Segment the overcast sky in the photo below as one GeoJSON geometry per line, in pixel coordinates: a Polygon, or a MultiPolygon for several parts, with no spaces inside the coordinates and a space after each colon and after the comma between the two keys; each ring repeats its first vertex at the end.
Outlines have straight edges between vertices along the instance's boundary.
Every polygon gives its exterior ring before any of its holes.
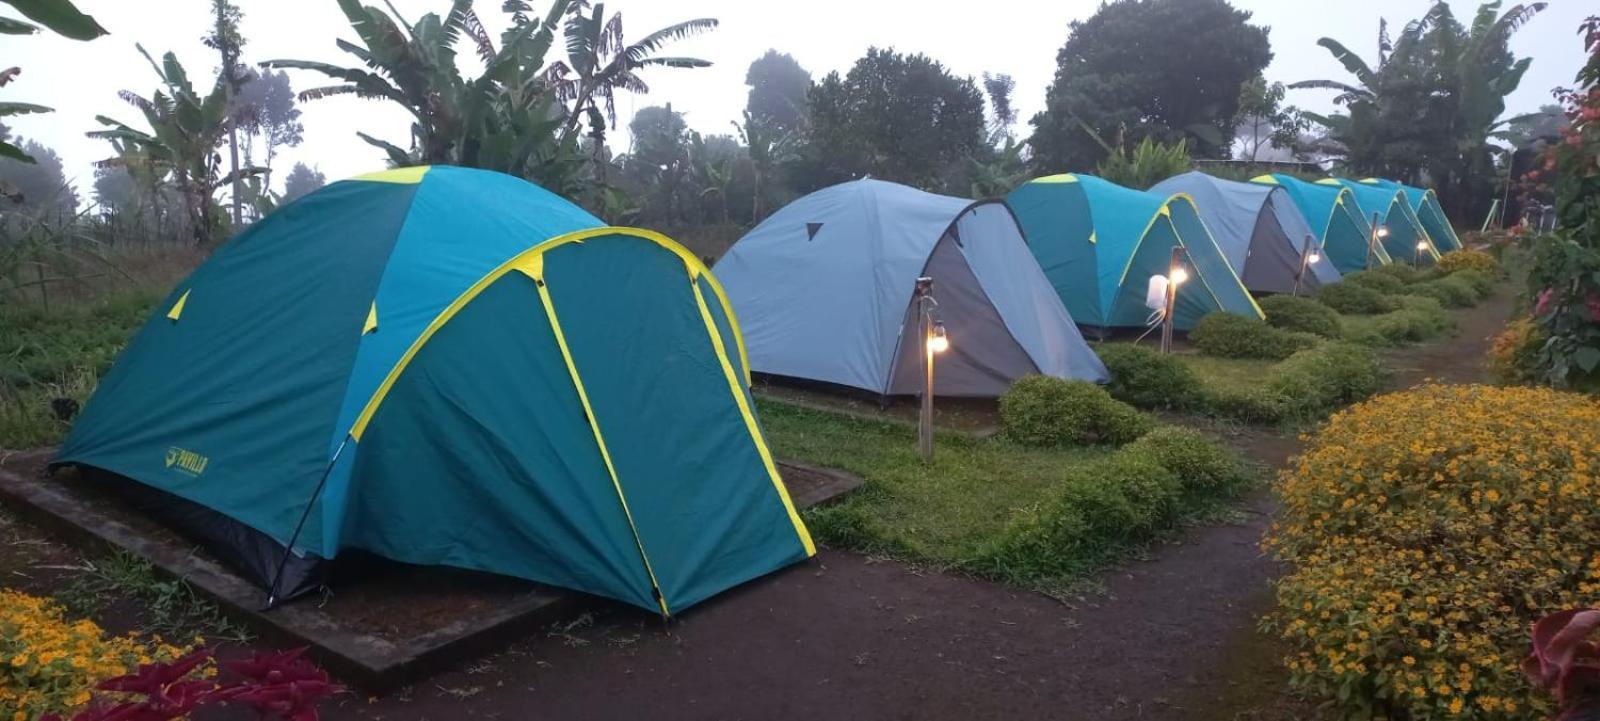
{"type": "MultiPolygon", "coordinates": [[[[983,72],[1011,73],[1017,81],[1015,100],[1023,122],[1042,107],[1057,51],[1068,36],[1068,22],[1092,15],[1100,0],[1022,0],[995,6],[904,0],[813,0],[801,4],[755,0],[611,0],[606,11],[621,11],[628,41],[678,20],[712,16],[722,22],[716,31],[672,46],[670,54],[699,56],[716,64],[701,70],[651,69],[645,77],[652,93],[619,98],[619,119],[624,126],[636,108],[671,102],[697,131],[727,133],[746,101],[745,72],[750,62],[771,47],[792,54],[816,79],[833,70],[844,71],[872,45],[930,54],[958,74],[980,77],[983,72]]],[[[199,42],[208,25],[209,0],[162,0],[158,3],[123,0],[75,0],[78,7],[95,16],[111,35],[84,44],[52,36],[6,36],[4,66],[21,65],[24,73],[4,90],[5,100],[35,102],[56,108],[54,115],[12,117],[14,132],[56,149],[84,196],[92,185],[92,161],[109,155],[107,143],[84,138],[99,113],[142,127],[141,115],[115,96],[123,88],[148,96],[159,81],[133,47],[139,41],[154,55],[175,50],[193,76],[216,71],[217,57],[199,42]]],[[[1372,62],[1380,16],[1396,27],[1423,14],[1432,0],[1234,0],[1234,5],[1254,12],[1253,22],[1269,28],[1274,56],[1267,78],[1287,82],[1315,78],[1350,79],[1316,40],[1331,35],[1372,62]]],[[[345,97],[304,103],[305,143],[280,155],[278,181],[296,160],[318,167],[332,180],[383,167],[383,155],[354,136],[357,129],[405,146],[409,117],[395,106],[345,97]]],[[[248,61],[287,58],[358,64],[335,47],[335,38],[356,39],[333,0],[240,0],[248,61]]],[[[1515,36],[1513,51],[1535,58],[1531,69],[1511,103],[1511,113],[1528,112],[1549,101],[1552,87],[1569,84],[1584,57],[1575,30],[1581,18],[1596,11],[1592,0],[1551,0],[1550,7],[1515,36]]],[[[410,22],[427,11],[445,12],[449,0],[392,0],[410,22]]],[[[1329,110],[1331,92],[1290,90],[1290,102],[1312,109],[1329,110]]],[[[479,0],[477,10],[495,36],[504,25],[497,0],[479,0]]],[[[297,90],[325,82],[320,76],[292,70],[297,90]]],[[[1456,15],[1469,21],[1477,4],[1456,0],[1456,15]]]]}

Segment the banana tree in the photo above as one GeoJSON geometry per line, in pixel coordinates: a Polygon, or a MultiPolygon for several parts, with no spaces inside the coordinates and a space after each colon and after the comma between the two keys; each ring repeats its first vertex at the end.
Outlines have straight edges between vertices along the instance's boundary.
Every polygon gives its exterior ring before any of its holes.
{"type": "MultiPolygon", "coordinates": [[[[53,32],[73,40],[88,41],[107,33],[91,16],[83,14],[68,0],[0,0],[33,22],[0,16],[0,34],[13,35],[30,35],[39,31],[41,25],[53,32]]],[[[28,114],[53,112],[50,107],[29,103],[0,101],[0,117],[28,114]]],[[[35,163],[34,159],[15,145],[0,137],[0,156],[27,163],[35,163]]],[[[21,72],[21,67],[0,68],[0,88],[17,79],[21,72]]]]}
{"type": "MultiPolygon", "coordinates": [[[[192,236],[196,244],[203,245],[213,241],[222,221],[217,212],[215,195],[219,188],[232,184],[235,178],[254,176],[265,169],[249,167],[223,174],[221,157],[217,151],[226,134],[229,89],[225,79],[219,77],[207,94],[201,96],[174,54],[168,51],[159,64],[142,46],[136,46],[160,79],[163,86],[147,98],[128,91],[121,91],[118,97],[144,114],[149,130],[141,130],[105,115],[96,116],[96,120],[108,129],[86,133],[89,137],[121,142],[123,148],[136,149],[151,166],[167,169],[182,198],[192,236]]],[[[103,166],[125,162],[126,154],[100,161],[103,166]]]]}
{"type": "Polygon", "coordinates": [[[604,2],[593,4],[592,13],[586,0],[571,3],[564,29],[568,61],[550,64],[543,77],[564,103],[571,103],[561,132],[563,140],[573,137],[585,119],[593,132],[604,132],[600,104],[604,102],[604,118],[616,127],[615,96],[618,90],[642,94],[649,91],[648,85],[639,77],[638,71],[648,67],[698,68],[711,66],[709,61],[697,58],[655,56],[656,52],[670,43],[713,30],[719,25],[717,19],[701,18],[680,22],[650,33],[636,43],[625,44],[622,17],[619,12],[606,19],[604,2]]]}
{"type": "Polygon", "coordinates": [[[781,165],[794,159],[798,152],[794,134],[783,131],[768,119],[755,116],[747,110],[743,112],[743,122],[733,122],[740,141],[744,144],[753,168],[752,208],[751,223],[759,223],[763,218],[763,207],[764,197],[769,181],[781,165]]]}

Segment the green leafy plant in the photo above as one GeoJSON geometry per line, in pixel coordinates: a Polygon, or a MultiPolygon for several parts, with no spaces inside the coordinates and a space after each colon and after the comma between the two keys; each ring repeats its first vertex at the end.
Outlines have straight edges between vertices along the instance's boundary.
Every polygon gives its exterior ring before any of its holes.
{"type": "Polygon", "coordinates": [[[1189,335],[1189,340],[1197,350],[1205,354],[1229,358],[1284,359],[1298,351],[1317,345],[1316,336],[1276,328],[1260,320],[1223,312],[1214,312],[1201,318],[1189,335]]]}
{"type": "Polygon", "coordinates": [[[1249,483],[1251,476],[1237,454],[1199,431],[1179,426],[1163,426],[1150,432],[1126,447],[1129,452],[1146,454],[1177,476],[1186,495],[1211,496],[1227,495],[1236,492],[1249,483]]]}
{"type": "Polygon", "coordinates": [[[1287,399],[1289,414],[1308,419],[1365,398],[1381,389],[1384,375],[1381,361],[1373,351],[1362,346],[1343,342],[1329,342],[1316,347],[1298,352],[1273,368],[1265,382],[1265,390],[1287,399]]]}
{"type": "Polygon", "coordinates": [[[1167,409],[1181,409],[1197,403],[1201,394],[1201,381],[1192,369],[1170,354],[1163,354],[1153,349],[1124,343],[1107,343],[1096,346],[1095,351],[1105,365],[1111,377],[1107,389],[1114,398],[1140,408],[1167,409]]]}
{"type": "Polygon", "coordinates": [[[1341,328],[1338,313],[1324,304],[1310,298],[1280,295],[1275,295],[1260,299],[1259,304],[1265,314],[1267,324],[1286,331],[1308,333],[1331,339],[1341,337],[1341,328]]]}
{"type": "Polygon", "coordinates": [[[1339,284],[1352,284],[1375,290],[1386,295],[1398,294],[1404,291],[1406,285],[1419,281],[1417,271],[1401,264],[1390,264],[1376,269],[1345,274],[1339,284]],[[1387,270],[1390,268],[1407,268],[1409,272],[1387,270]]]}
{"type": "Polygon", "coordinates": [[[1130,153],[1119,137],[1119,144],[1108,149],[1109,155],[1098,167],[1097,173],[1100,177],[1127,187],[1145,190],[1168,178],[1187,172],[1193,164],[1186,139],[1181,139],[1174,143],[1160,143],[1146,136],[1130,153]]]}
{"type": "Polygon", "coordinates": [[[1104,389],[1091,383],[1030,374],[1017,381],[1000,399],[999,408],[1002,431],[1008,439],[1030,446],[1089,445],[1101,443],[1120,445],[1134,440],[1154,427],[1153,421],[1132,407],[1115,399],[1104,389]]]}
{"type": "Polygon", "coordinates": [[[1488,289],[1472,281],[1467,273],[1457,273],[1421,283],[1414,284],[1405,289],[1406,294],[1423,296],[1433,298],[1448,308],[1468,308],[1476,305],[1481,298],[1480,288],[1488,289]]]}
{"type": "Polygon", "coordinates": [[[1321,287],[1314,298],[1343,315],[1371,315],[1391,312],[1399,308],[1399,301],[1393,297],[1360,283],[1346,281],[1321,287]]]}
{"type": "MultiPolygon", "coordinates": [[[[33,22],[0,16],[0,35],[30,35],[38,32],[41,26],[61,36],[80,41],[92,40],[107,33],[93,18],[80,12],[70,0],[0,0],[33,22]]],[[[27,114],[52,112],[51,108],[37,104],[18,102],[0,102],[0,117],[27,114]]],[[[0,138],[0,157],[34,164],[34,158],[4,138],[0,138]]],[[[22,71],[20,67],[0,68],[0,87],[15,81],[22,71]]]]}
{"type": "Polygon", "coordinates": [[[1403,343],[1429,340],[1453,328],[1455,323],[1439,301],[1431,297],[1419,295],[1403,295],[1392,297],[1399,307],[1393,311],[1379,315],[1345,317],[1343,321],[1345,338],[1362,345],[1377,347],[1398,345],[1403,343]]]}

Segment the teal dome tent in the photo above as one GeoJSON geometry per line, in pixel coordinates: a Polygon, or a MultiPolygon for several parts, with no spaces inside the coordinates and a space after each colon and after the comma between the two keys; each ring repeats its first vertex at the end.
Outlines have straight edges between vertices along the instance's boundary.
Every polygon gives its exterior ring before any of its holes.
{"type": "MultiPolygon", "coordinates": [[[[1370,221],[1362,215],[1360,206],[1351,190],[1340,185],[1325,185],[1306,181],[1284,174],[1270,174],[1254,178],[1251,182],[1282,187],[1311,225],[1323,247],[1323,253],[1340,273],[1356,272],[1369,267],[1370,221]]],[[[1388,264],[1391,260],[1383,245],[1372,245],[1370,265],[1388,264]]]]}
{"type": "Polygon", "coordinates": [[[1395,189],[1402,191],[1406,198],[1437,250],[1442,253],[1461,249],[1462,245],[1458,235],[1444,212],[1434,191],[1379,178],[1367,178],[1359,181],[1363,184],[1395,189]]]}
{"type": "Polygon", "coordinates": [[[386,171],[330,185],[269,215],[223,246],[170,294],[104,378],[56,458],[139,498],[282,599],[316,588],[331,560],[352,549],[407,563],[446,565],[510,575],[618,599],[665,615],[815,553],[783,485],[754,414],[738,327],[720,287],[701,262],[675,243],[649,231],[610,227],[552,193],[508,175],[448,167],[386,171]]]}
{"type": "Polygon", "coordinates": [[[1093,176],[1070,174],[1037,178],[1014,191],[1006,198],[1022,226],[1031,251],[1075,322],[1097,328],[1144,327],[1152,312],[1144,305],[1150,276],[1167,274],[1174,246],[1184,247],[1191,280],[1179,287],[1174,313],[1175,327],[1188,330],[1204,315],[1220,310],[1257,318],[1264,316],[1201,220],[1192,198],[1181,193],[1169,196],[1129,189],[1093,176]]]}
{"type": "Polygon", "coordinates": [[[1383,186],[1363,183],[1341,178],[1329,178],[1317,182],[1329,186],[1342,185],[1352,191],[1366,218],[1378,217],[1378,222],[1388,231],[1381,241],[1390,258],[1406,262],[1437,261],[1439,253],[1421,221],[1417,216],[1405,194],[1397,185],[1383,186]]]}

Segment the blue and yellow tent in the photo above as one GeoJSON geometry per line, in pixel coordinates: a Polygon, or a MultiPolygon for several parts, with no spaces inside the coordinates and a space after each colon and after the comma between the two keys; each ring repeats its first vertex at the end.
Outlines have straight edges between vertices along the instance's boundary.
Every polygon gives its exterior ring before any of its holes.
{"type": "Polygon", "coordinates": [[[1165,196],[1126,188],[1092,175],[1068,174],[1034,179],[1011,193],[1007,199],[1022,226],[1031,251],[1073,319],[1081,325],[1103,328],[1145,326],[1151,311],[1144,306],[1149,277],[1167,274],[1173,247],[1183,246],[1195,277],[1179,288],[1174,313],[1176,328],[1191,329],[1201,316],[1219,310],[1260,318],[1264,316],[1201,220],[1192,198],[1184,194],[1165,196]]]}
{"type": "Polygon", "coordinates": [[[755,417],[739,331],[722,290],[699,260],[669,239],[648,231],[611,227],[540,187],[499,173],[446,167],[385,171],[330,185],[275,212],[224,245],[170,294],[104,378],[56,458],[150,495],[160,516],[187,519],[183,527],[282,599],[317,587],[326,561],[355,548],[405,563],[446,565],[510,575],[614,598],[667,615],[815,552],[783,484],[755,417]]]}
{"type": "Polygon", "coordinates": [[[1380,178],[1367,178],[1359,181],[1363,184],[1396,189],[1403,192],[1409,204],[1438,251],[1442,253],[1461,249],[1462,245],[1458,235],[1443,210],[1434,191],[1380,178]]]}
{"type": "Polygon", "coordinates": [[[1330,178],[1317,181],[1321,185],[1342,186],[1351,190],[1362,210],[1362,216],[1371,219],[1375,214],[1380,225],[1389,231],[1382,238],[1382,244],[1391,258],[1408,262],[1423,260],[1435,262],[1439,259],[1439,252],[1411,205],[1405,193],[1396,186],[1383,186],[1363,183],[1343,178],[1330,178]]]}
{"type": "Polygon", "coordinates": [[[1282,187],[1308,220],[1322,245],[1324,254],[1335,266],[1340,273],[1349,273],[1365,269],[1370,265],[1388,264],[1392,259],[1382,245],[1372,246],[1372,259],[1368,258],[1372,231],[1370,223],[1364,216],[1353,191],[1340,185],[1325,185],[1306,181],[1284,174],[1270,174],[1254,178],[1252,182],[1282,187]]]}

